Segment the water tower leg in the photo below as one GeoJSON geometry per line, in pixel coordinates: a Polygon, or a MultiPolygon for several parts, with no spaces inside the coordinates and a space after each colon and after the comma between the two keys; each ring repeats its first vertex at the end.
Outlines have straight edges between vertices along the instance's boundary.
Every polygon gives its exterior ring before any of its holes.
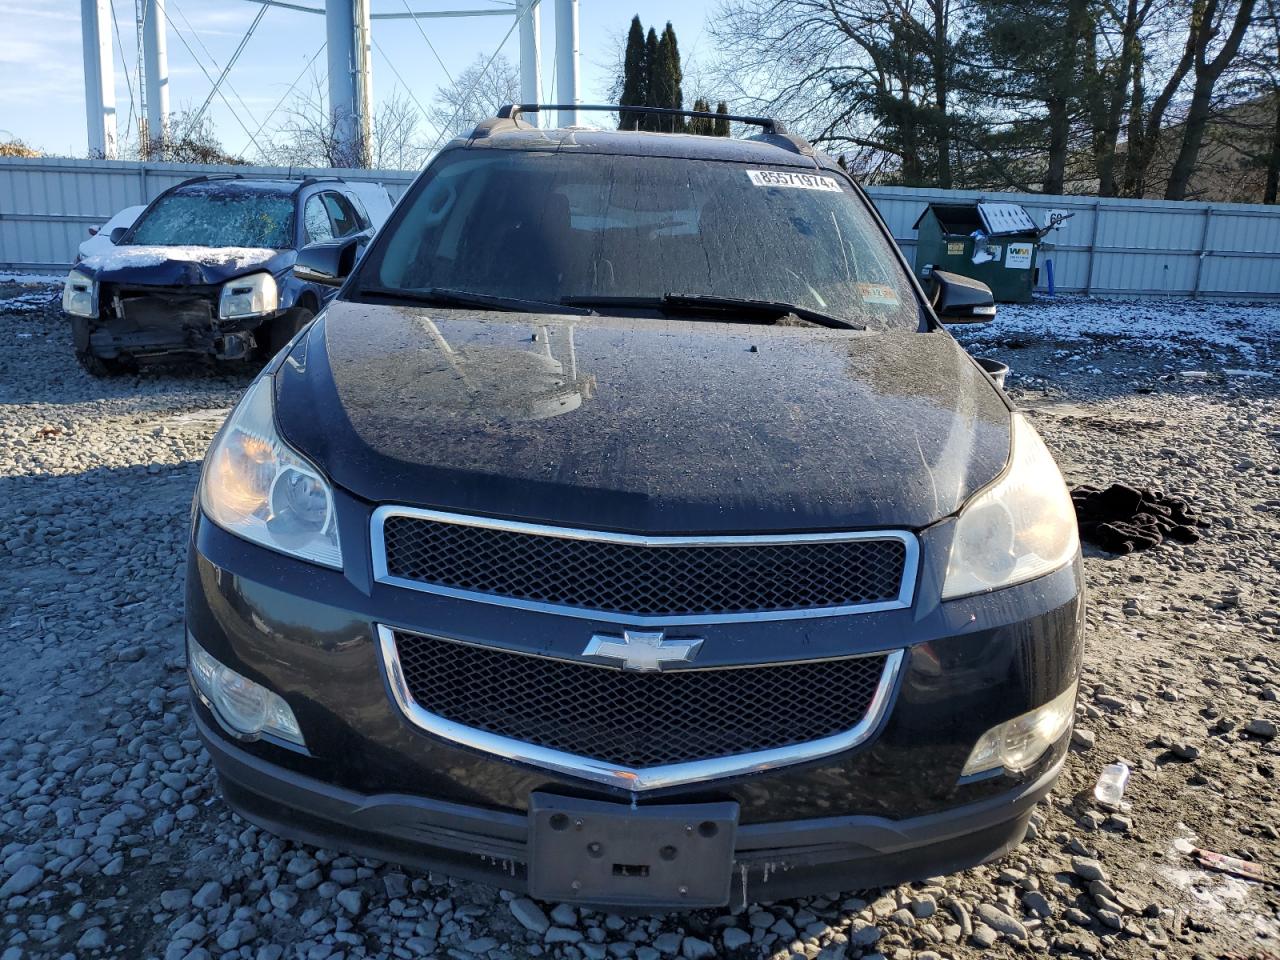
{"type": "MultiPolygon", "coordinates": [[[[579,11],[578,0],[556,0],[556,38],[557,102],[572,106],[580,101],[578,93],[579,33],[579,11]]],[[[561,110],[559,114],[559,125],[563,127],[578,124],[578,110],[561,110]]]]}
{"type": "Polygon", "coordinates": [[[114,159],[117,155],[117,141],[113,58],[110,31],[111,17],[109,0],[81,0],[81,15],[88,151],[90,156],[114,159]]]}
{"type": "MultiPolygon", "coordinates": [[[[521,0],[519,16],[520,20],[520,95],[522,103],[529,104],[539,103],[541,96],[541,76],[540,65],[541,47],[540,24],[540,6],[538,0],[521,0]]],[[[537,121],[538,117],[531,114],[530,119],[537,121]]]]}
{"type": "Polygon", "coordinates": [[[169,107],[169,84],[167,60],[167,24],[165,16],[165,0],[146,0],[144,7],[144,33],[143,31],[147,112],[147,131],[149,140],[162,142],[168,138],[169,107]]]}
{"type": "Polygon", "coordinates": [[[334,145],[331,160],[336,166],[360,166],[367,160],[367,133],[370,123],[367,110],[369,14],[367,0],[325,0],[327,43],[329,111],[334,145]]]}

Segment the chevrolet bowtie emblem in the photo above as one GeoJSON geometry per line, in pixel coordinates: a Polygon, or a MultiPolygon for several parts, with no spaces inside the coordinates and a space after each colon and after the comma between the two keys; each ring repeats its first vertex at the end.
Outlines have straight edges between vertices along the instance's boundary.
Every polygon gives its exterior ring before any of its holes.
{"type": "Polygon", "coordinates": [[[621,662],[625,669],[639,671],[660,671],[668,664],[691,661],[704,641],[700,638],[665,639],[662,631],[650,632],[624,630],[622,636],[598,634],[592,636],[583,652],[583,656],[603,658],[621,662]]]}

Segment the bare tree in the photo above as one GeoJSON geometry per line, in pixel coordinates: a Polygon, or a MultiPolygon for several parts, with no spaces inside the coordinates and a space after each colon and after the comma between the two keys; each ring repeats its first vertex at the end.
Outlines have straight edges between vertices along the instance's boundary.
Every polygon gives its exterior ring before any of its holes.
{"type": "Polygon", "coordinates": [[[429,144],[423,141],[420,131],[421,112],[409,97],[398,90],[379,104],[375,110],[372,124],[371,165],[379,169],[395,169],[404,170],[421,168],[429,153],[429,144]]]}
{"type": "Polygon", "coordinates": [[[855,169],[894,172],[901,183],[952,186],[952,132],[950,128],[953,10],[957,0],[724,0],[709,30],[720,46],[724,89],[733,90],[738,105],[782,115],[816,141],[837,149],[853,148],[855,169]]]}
{"type": "Polygon", "coordinates": [[[501,105],[519,102],[520,87],[518,70],[504,55],[500,54],[490,60],[482,55],[456,77],[451,85],[438,87],[430,113],[430,122],[445,136],[461,136],[469,133],[477,122],[492,116],[501,105]]]}

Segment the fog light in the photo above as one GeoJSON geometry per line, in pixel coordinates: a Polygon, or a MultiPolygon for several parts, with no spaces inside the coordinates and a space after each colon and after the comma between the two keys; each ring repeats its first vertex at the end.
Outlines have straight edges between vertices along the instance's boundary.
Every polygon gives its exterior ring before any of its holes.
{"type": "Polygon", "coordinates": [[[1015,773],[1027,769],[1067,732],[1073,722],[1077,683],[1072,683],[1062,694],[1038,708],[991,728],[978,739],[962,771],[964,776],[999,768],[1015,773]]]}
{"type": "Polygon", "coordinates": [[[267,733],[304,747],[305,742],[292,710],[280,696],[221,663],[201,648],[188,633],[188,667],[195,687],[225,725],[238,734],[249,737],[267,733]]]}

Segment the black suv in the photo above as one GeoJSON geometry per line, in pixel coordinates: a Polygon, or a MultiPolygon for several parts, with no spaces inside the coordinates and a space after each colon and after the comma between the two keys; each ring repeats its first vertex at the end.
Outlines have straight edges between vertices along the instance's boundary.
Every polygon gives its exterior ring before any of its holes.
{"type": "Polygon", "coordinates": [[[298,249],[309,243],[344,239],[362,246],[373,235],[373,225],[359,195],[348,184],[334,178],[268,179],[216,174],[189,179],[159,194],[130,226],[115,229],[110,252],[82,259],[73,267],[64,284],[63,307],[70,318],[77,360],[95,377],[122,372],[143,361],[189,354],[241,360],[257,352],[269,358],[291,339],[334,292],[332,287],[293,271],[298,249]]]}
{"type": "Polygon", "coordinates": [[[956,870],[1002,854],[1022,839],[1034,803],[1051,789],[1066,756],[1082,654],[1082,580],[1074,513],[1061,476],[1039,436],[938,321],[990,316],[990,291],[944,273],[927,299],[866,195],[835,163],[766,119],[751,139],[531,127],[510,107],[440,153],[419,177],[353,272],[341,244],[301,251],[298,269],[343,285],[339,294],[250,387],[210,448],[194,510],[187,583],[188,661],[198,723],[231,804],[256,825],[296,839],[524,889],[544,899],[648,909],[682,908],[892,883],[956,870]]]}

